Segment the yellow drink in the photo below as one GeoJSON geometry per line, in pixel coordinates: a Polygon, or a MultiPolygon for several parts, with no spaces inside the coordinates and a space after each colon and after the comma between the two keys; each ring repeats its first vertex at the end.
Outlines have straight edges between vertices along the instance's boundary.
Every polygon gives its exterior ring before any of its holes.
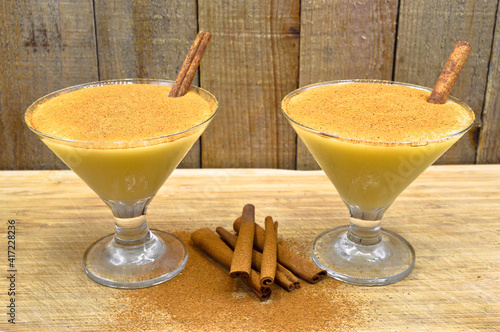
{"type": "Polygon", "coordinates": [[[409,86],[394,86],[389,84],[351,83],[313,87],[291,97],[283,103],[283,109],[297,133],[336,188],[345,202],[361,211],[370,212],[390,206],[397,196],[452,145],[456,142],[472,123],[474,118],[470,111],[457,103],[451,101],[444,105],[427,104],[428,91],[409,86]]]}
{"type": "Polygon", "coordinates": [[[163,84],[148,84],[146,80],[143,84],[120,84],[98,85],[72,91],[63,90],[56,96],[48,96],[31,107],[26,116],[26,122],[40,137],[47,146],[103,199],[124,202],[137,201],[153,196],[167,179],[208,125],[217,108],[215,99],[208,96],[207,92],[195,89],[184,96],[175,98],[167,97],[171,87],[163,84]]]}

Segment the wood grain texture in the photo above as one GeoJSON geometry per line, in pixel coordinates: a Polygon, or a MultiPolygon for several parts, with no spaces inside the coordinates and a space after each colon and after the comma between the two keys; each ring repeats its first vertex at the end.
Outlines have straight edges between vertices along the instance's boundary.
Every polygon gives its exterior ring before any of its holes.
{"type": "MultiPolygon", "coordinates": [[[[480,132],[478,149],[477,150],[477,163],[500,163],[500,22],[497,18],[492,51],[490,60],[484,108],[482,116],[482,127],[480,132]]],[[[500,12],[500,3],[499,1],[497,12],[500,12]]]]}
{"type": "MultiPolygon", "coordinates": [[[[301,2],[300,74],[299,87],[323,81],[366,78],[392,80],[392,75],[396,24],[398,0],[384,1],[373,1],[369,0],[357,1],[316,1],[309,0],[301,2]]],[[[319,169],[318,165],[301,140],[298,138],[297,155],[297,169],[319,169]]]]}
{"type": "MultiPolygon", "coordinates": [[[[361,321],[366,323],[339,330],[374,331],[498,331],[500,319],[500,246],[496,236],[500,231],[500,165],[468,165],[464,166],[432,166],[402,193],[384,217],[383,226],[405,237],[415,248],[417,259],[415,269],[407,278],[393,285],[378,287],[362,287],[340,283],[329,278],[316,285],[303,284],[303,288],[290,293],[276,289],[269,302],[251,301],[251,310],[266,318],[269,312],[285,313],[284,307],[305,292],[310,292],[306,303],[295,304],[303,308],[294,321],[297,325],[278,328],[276,319],[248,319],[233,307],[221,305],[218,300],[232,297],[235,305],[241,300],[241,290],[229,287],[228,293],[216,294],[208,305],[220,310],[215,318],[199,326],[194,323],[194,312],[207,310],[207,302],[197,302],[197,294],[212,291],[205,287],[191,288],[189,282],[197,278],[227,280],[227,271],[217,277],[188,262],[186,269],[177,277],[161,285],[141,290],[121,290],[100,286],[85,275],[80,263],[85,249],[94,241],[114,231],[111,213],[105,204],[71,171],[0,171],[0,218],[5,222],[1,237],[5,241],[7,219],[16,219],[16,265],[18,272],[16,301],[18,314],[15,328],[7,324],[6,319],[0,320],[0,330],[25,331],[105,331],[128,330],[220,331],[237,330],[247,331],[310,330],[312,316],[319,304],[311,306],[310,301],[356,301],[357,317],[348,317],[355,322],[361,321]],[[189,301],[193,311],[169,304],[189,301]],[[174,295],[169,298],[161,297],[166,292],[174,295]],[[341,298],[328,298],[327,294],[335,294],[341,298]]],[[[310,253],[310,244],[321,231],[348,223],[347,209],[322,171],[248,170],[184,170],[175,171],[153,201],[148,211],[150,227],[180,234],[186,240],[191,232],[200,228],[222,226],[229,229],[245,204],[251,202],[256,206],[256,221],[262,226],[265,216],[270,215],[281,224],[279,240],[290,244],[293,250],[308,257],[310,253]]],[[[191,259],[200,253],[187,242],[191,259]]],[[[1,278],[0,288],[8,289],[7,279],[1,278]]],[[[1,245],[0,256],[6,257],[7,245],[1,245]]],[[[7,293],[1,292],[1,303],[7,303],[7,293]]]]}
{"type": "MultiPolygon", "coordinates": [[[[122,78],[154,78],[175,80],[192,42],[195,38],[197,33],[197,21],[196,0],[182,1],[169,1],[168,5],[163,2],[152,0],[142,1],[96,0],[96,22],[100,80],[122,78]]],[[[199,139],[178,167],[201,167],[200,160],[200,142],[199,139]]],[[[193,81],[193,85],[199,85],[198,74],[193,81]]]]}
{"type": "Polygon", "coordinates": [[[476,119],[475,127],[471,130],[441,158],[436,162],[449,164],[458,163],[474,163],[476,158],[477,140],[485,94],[488,69],[488,64],[490,57],[497,1],[486,1],[468,0],[460,2],[449,0],[445,1],[423,0],[416,1],[406,0],[401,0],[400,8],[395,70],[395,80],[430,87],[434,86],[441,71],[456,42],[460,40],[467,40],[472,46],[472,51],[464,68],[451,94],[468,104],[475,111],[476,119]]]}
{"type": "Polygon", "coordinates": [[[0,151],[0,169],[55,169],[66,168],[62,162],[31,133],[24,123],[24,113],[27,107],[37,99],[50,92],[75,84],[97,80],[97,65],[95,49],[95,37],[93,21],[93,8],[91,0],[79,1],[31,1],[2,1],[0,5],[0,133],[1,146],[0,151]]]}
{"type": "Polygon", "coordinates": [[[201,0],[198,4],[200,29],[214,34],[201,64],[201,86],[212,92],[219,99],[220,111],[204,134],[202,142],[202,167],[250,167],[295,168],[296,138],[292,129],[281,114],[280,107],[282,98],[297,87],[299,46],[299,1],[211,1],[201,0]]]}

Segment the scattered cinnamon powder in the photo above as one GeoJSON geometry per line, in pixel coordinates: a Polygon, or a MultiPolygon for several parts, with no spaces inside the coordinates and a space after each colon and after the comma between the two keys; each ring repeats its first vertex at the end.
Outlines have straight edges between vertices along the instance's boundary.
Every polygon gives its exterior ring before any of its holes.
{"type": "MultiPolygon", "coordinates": [[[[357,286],[350,285],[328,278],[316,284],[304,283],[301,288],[288,293],[274,284],[271,299],[265,302],[258,301],[244,283],[229,276],[228,269],[219,264],[200,251],[190,240],[190,232],[173,232],[188,245],[189,257],[186,268],[176,277],[162,284],[144,289],[130,290],[115,290],[116,297],[109,302],[110,307],[115,308],[103,323],[103,330],[165,330],[182,332],[187,331],[310,331],[352,331],[360,328],[374,313],[374,308],[365,297],[359,295],[357,286]]],[[[287,238],[285,245],[304,257],[308,255],[310,242],[301,238],[287,238]]]]}
{"type": "Polygon", "coordinates": [[[372,141],[393,142],[416,142],[436,139],[448,136],[461,131],[469,126],[474,118],[468,111],[457,104],[450,101],[444,104],[431,104],[427,102],[430,92],[409,87],[386,84],[360,83],[348,83],[323,86],[306,90],[290,99],[284,106],[285,111],[294,121],[316,130],[341,137],[372,141]]]}
{"type": "Polygon", "coordinates": [[[33,128],[43,133],[56,137],[80,141],[107,142],[131,141],[164,136],[189,129],[205,121],[214,113],[215,109],[197,93],[191,91],[182,97],[172,98],[167,96],[172,87],[162,85],[148,84],[112,84],[82,89],[63,94],[47,101],[36,108],[29,120],[33,128]]]}

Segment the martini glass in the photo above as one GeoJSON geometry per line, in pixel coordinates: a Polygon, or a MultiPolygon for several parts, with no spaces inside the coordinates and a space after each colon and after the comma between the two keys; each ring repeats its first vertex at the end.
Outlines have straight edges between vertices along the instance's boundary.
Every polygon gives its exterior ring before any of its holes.
{"type": "MultiPolygon", "coordinates": [[[[472,120],[466,128],[449,136],[427,141],[390,143],[360,140],[347,137],[340,137],[318,131],[296,121],[287,114],[288,102],[294,97],[309,89],[329,85],[360,83],[399,85],[430,92],[430,89],[410,84],[373,80],[351,80],[320,83],[304,87],[290,93],[282,100],[282,111],[292,126],[336,188],[339,194],[348,208],[350,215],[350,224],[327,230],[316,238],[312,246],[312,258],[317,265],[326,270],[331,277],[348,283],[371,286],[394,283],[406,277],[412,271],[415,261],[415,253],[413,248],[405,239],[391,231],[381,228],[381,221],[384,214],[400,193],[462,136],[473,125],[474,113],[467,105],[450,96],[449,102],[456,103],[469,112],[472,120]]],[[[430,123],[426,130],[433,130],[430,123]]]]}
{"type": "Polygon", "coordinates": [[[173,86],[173,81],[142,79],[122,79],[83,84],[57,91],[43,97],[31,105],[26,112],[25,121],[31,130],[109,206],[115,219],[115,233],[106,236],[93,243],[84,254],[83,264],[86,274],[95,281],[106,286],[129,289],[148,287],[167,281],[180,273],[187,263],[188,251],[184,243],[174,235],[163,231],[148,229],[146,214],[148,205],[163,184],[212,120],[217,110],[217,102],[215,97],[203,89],[195,87],[190,88],[209,104],[212,114],[200,124],[184,131],[164,136],[134,141],[108,142],[77,141],[49,136],[33,128],[30,121],[32,113],[38,106],[51,99],[75,90],[91,88],[111,84],[151,84],[173,86]]]}

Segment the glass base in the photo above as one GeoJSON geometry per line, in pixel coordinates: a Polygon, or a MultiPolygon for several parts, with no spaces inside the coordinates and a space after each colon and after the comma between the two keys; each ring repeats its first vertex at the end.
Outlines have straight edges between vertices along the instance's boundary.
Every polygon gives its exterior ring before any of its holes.
{"type": "Polygon", "coordinates": [[[316,238],[312,246],[312,257],[315,264],[327,271],[328,275],[335,279],[353,284],[371,286],[387,285],[401,280],[410,274],[414,267],[415,261],[415,253],[413,248],[405,239],[394,233],[384,229],[380,229],[381,239],[379,243],[371,245],[364,245],[351,241],[347,236],[348,226],[342,226],[325,231],[316,238]]]}
{"type": "Polygon", "coordinates": [[[103,285],[116,288],[133,289],[148,287],[162,283],[178,275],[184,268],[188,259],[188,250],[184,243],[174,235],[162,231],[152,230],[147,234],[147,239],[140,245],[121,245],[116,242],[113,234],[104,237],[92,244],[85,253],[83,259],[84,270],[91,279],[103,285]]]}

